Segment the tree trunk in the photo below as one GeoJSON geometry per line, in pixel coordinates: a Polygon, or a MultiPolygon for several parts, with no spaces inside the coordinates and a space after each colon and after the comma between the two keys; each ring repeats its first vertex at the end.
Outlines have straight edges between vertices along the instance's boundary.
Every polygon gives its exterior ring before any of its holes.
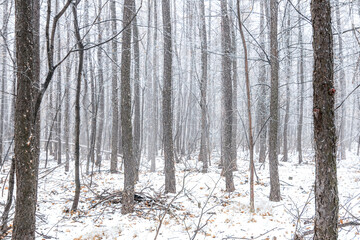
{"type": "MultiPolygon", "coordinates": [[[[338,35],[338,56],[339,62],[338,67],[339,71],[337,77],[338,75],[338,79],[340,88],[340,92],[341,100],[344,100],[346,96],[346,76],[344,68],[343,44],[342,31],[342,27],[340,15],[340,7],[339,0],[335,0],[336,10],[336,23],[338,35]]],[[[338,159],[342,160],[346,159],[346,145],[347,141],[345,139],[346,131],[345,133],[346,127],[346,120],[347,116],[346,109],[346,103],[340,107],[341,111],[341,115],[339,118],[339,154],[340,158],[338,159]]]]}
{"type": "MultiPolygon", "coordinates": [[[[260,97],[258,101],[258,122],[257,127],[258,125],[259,143],[259,162],[264,163],[266,158],[266,132],[267,134],[266,119],[267,115],[266,102],[267,97],[266,90],[266,67],[264,62],[260,62],[260,72],[259,77],[260,91],[260,97]]],[[[260,1],[260,7],[261,11],[260,16],[260,46],[264,50],[260,52],[260,58],[265,62],[265,36],[264,31],[265,33],[264,12],[264,1],[260,1]]]]}
{"type": "MultiPolygon", "coordinates": [[[[112,41],[112,60],[113,62],[111,66],[112,70],[112,117],[111,152],[111,164],[110,169],[111,173],[115,173],[117,170],[117,166],[118,158],[117,160],[118,148],[118,132],[119,124],[118,117],[119,119],[118,89],[117,68],[118,62],[117,53],[118,55],[117,38],[112,41]]],[[[111,0],[111,18],[113,19],[112,24],[112,34],[114,35],[117,33],[116,0],[111,0]]]]}
{"type": "MultiPolygon", "coordinates": [[[[57,101],[56,99],[57,104],[56,111],[58,111],[57,113],[56,128],[56,139],[57,143],[56,144],[57,146],[55,155],[58,165],[62,163],[61,153],[62,154],[61,134],[62,126],[61,127],[62,122],[62,113],[61,109],[62,93],[62,73],[61,64],[58,68],[57,85],[57,101]]],[[[62,58],[61,57],[61,40],[60,33],[61,29],[59,27],[57,37],[58,43],[57,62],[60,62],[62,58]]],[[[58,0],[56,2],[56,9],[58,9],[58,4],[58,0]]],[[[54,11],[58,14],[58,10],[54,11]]]]}
{"type": "Polygon", "coordinates": [[[336,169],[336,129],[334,120],[334,101],[335,97],[333,59],[333,41],[331,19],[331,9],[329,0],[311,0],[311,7],[313,34],[314,67],[313,74],[313,106],[314,128],[316,176],[315,177],[315,215],[314,238],[316,240],[320,239],[337,240],[338,213],[339,209],[338,202],[338,197],[336,169]]]}
{"type": "Polygon", "coordinates": [[[290,45],[291,43],[291,12],[290,7],[286,10],[288,11],[287,15],[287,19],[286,44],[286,96],[285,117],[284,121],[283,138],[283,152],[284,158],[283,156],[283,161],[286,162],[288,161],[288,129],[290,113],[290,91],[291,69],[291,65],[292,61],[290,45]]]}
{"type": "Polygon", "coordinates": [[[165,193],[175,193],[176,191],[175,169],[174,156],[173,142],[172,125],[173,118],[172,109],[172,34],[171,27],[170,4],[170,0],[162,0],[163,31],[164,41],[164,54],[163,91],[162,95],[163,111],[163,139],[164,147],[165,169],[165,193]]]}
{"type": "MultiPolygon", "coordinates": [[[[150,172],[155,172],[156,166],[157,147],[158,135],[158,70],[157,47],[157,32],[158,31],[154,30],[153,41],[153,69],[152,88],[152,92],[151,123],[151,132],[150,136],[151,140],[150,139],[149,155],[149,159],[151,162],[150,172]]],[[[158,25],[157,8],[157,0],[154,0],[154,29],[157,29],[158,25]]]]}
{"type": "Polygon", "coordinates": [[[269,144],[270,184],[270,201],[276,201],[276,202],[281,200],[278,167],[277,137],[278,133],[278,121],[279,117],[278,106],[278,73],[279,69],[278,52],[277,26],[278,20],[278,0],[270,0],[271,22],[270,34],[271,54],[271,89],[270,112],[270,125],[269,140],[269,144]]]}
{"type": "Polygon", "coordinates": [[[39,150],[40,128],[39,119],[40,115],[33,110],[39,93],[40,58],[39,45],[39,37],[40,5],[38,0],[25,1],[15,0],[15,7],[16,58],[17,66],[17,93],[15,113],[15,128],[14,132],[16,177],[16,192],[15,215],[14,219],[12,239],[17,240],[31,240],[35,239],[36,220],[35,211],[36,213],[37,195],[39,150]]]}
{"type": "Polygon", "coordinates": [[[232,141],[232,102],[233,100],[232,95],[231,62],[232,64],[230,55],[231,51],[230,28],[229,18],[228,14],[227,5],[227,0],[223,0],[225,1],[221,1],[221,27],[222,37],[221,39],[223,56],[222,57],[222,93],[223,109],[222,111],[224,115],[223,133],[223,137],[222,144],[223,145],[221,154],[222,156],[224,166],[223,167],[223,173],[226,179],[226,192],[233,192],[235,189],[233,179],[231,147],[232,141]]]}
{"type": "MultiPolygon", "coordinates": [[[[132,24],[133,30],[134,52],[134,59],[135,63],[134,68],[135,68],[134,79],[134,143],[133,148],[134,146],[135,168],[135,180],[138,181],[139,179],[139,173],[141,153],[140,144],[141,137],[140,104],[140,58],[139,35],[137,23],[137,17],[135,17],[132,24]]],[[[134,12],[136,11],[134,2],[134,12]]]]}
{"type": "Polygon", "coordinates": [[[81,83],[81,79],[83,66],[84,48],[80,34],[80,29],[78,24],[77,11],[77,5],[79,2],[75,3],[77,4],[73,4],[73,8],[72,8],[74,20],[74,28],[77,44],[79,50],[78,54],[79,54],[77,78],[76,94],[75,99],[75,134],[74,132],[75,138],[75,150],[74,154],[75,164],[75,194],[73,203],[72,208],[72,212],[77,210],[80,194],[80,105],[81,83]]]}
{"type": "Polygon", "coordinates": [[[243,44],[244,52],[244,58],[245,74],[246,84],[247,100],[248,122],[249,126],[248,131],[249,140],[250,160],[250,167],[249,165],[250,173],[250,212],[255,212],[254,201],[254,161],[253,157],[254,153],[254,149],[252,129],[251,103],[250,81],[249,77],[248,58],[247,45],[245,39],[244,33],[243,33],[241,17],[240,8],[240,2],[241,1],[237,0],[237,6],[238,20],[239,28],[243,44]]]}
{"type": "Polygon", "coordinates": [[[207,59],[208,59],[207,52],[207,36],[206,32],[205,11],[204,0],[199,1],[200,16],[200,20],[201,54],[201,72],[200,92],[201,98],[200,102],[201,110],[201,141],[200,146],[199,161],[203,162],[203,167],[202,172],[205,173],[208,171],[208,143],[207,139],[208,133],[207,134],[208,129],[207,116],[207,70],[208,66],[207,59]]]}
{"type": "Polygon", "coordinates": [[[122,138],[124,168],[124,189],[122,195],[122,208],[121,213],[125,214],[133,212],[134,208],[134,199],[135,177],[135,160],[133,150],[132,119],[131,121],[131,89],[130,85],[131,51],[131,27],[130,22],[133,16],[133,12],[135,1],[133,0],[124,0],[123,21],[123,29],[124,27],[123,36],[121,62],[121,116],[122,138]]]}
{"type": "MultiPolygon", "coordinates": [[[[98,111],[99,111],[97,116],[99,116],[98,126],[98,130],[96,144],[96,164],[99,168],[100,171],[100,169],[102,160],[102,156],[101,152],[102,148],[103,132],[104,125],[105,111],[105,109],[104,85],[103,67],[102,60],[103,62],[102,55],[102,48],[98,48],[97,51],[98,68],[99,90],[99,97],[98,102],[99,106],[98,111]]],[[[98,42],[101,43],[102,41],[102,30],[100,22],[98,25],[98,42]]],[[[101,18],[102,2],[101,0],[98,0],[99,16],[98,21],[101,22],[101,18]]]]}
{"type": "MultiPolygon", "coordinates": [[[[303,44],[302,23],[302,16],[298,15],[299,29],[299,39],[300,53],[299,68],[300,88],[300,94],[299,99],[300,97],[299,115],[297,133],[297,141],[298,161],[300,165],[302,162],[302,134],[303,118],[304,98],[304,49],[303,44]]],[[[300,7],[300,0],[298,0],[298,4],[300,7]]]]}

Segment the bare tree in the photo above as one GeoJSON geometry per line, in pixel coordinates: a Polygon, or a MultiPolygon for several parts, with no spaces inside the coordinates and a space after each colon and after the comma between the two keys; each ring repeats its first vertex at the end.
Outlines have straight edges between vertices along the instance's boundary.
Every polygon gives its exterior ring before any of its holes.
{"type": "Polygon", "coordinates": [[[38,170],[40,128],[39,115],[37,114],[35,106],[39,92],[40,63],[39,38],[40,6],[38,0],[25,1],[15,0],[15,7],[16,57],[17,69],[17,93],[15,113],[15,128],[14,132],[16,177],[16,196],[14,224],[12,239],[17,240],[31,240],[35,239],[35,229],[36,216],[35,216],[37,200],[38,170]]]}
{"type": "Polygon", "coordinates": [[[74,132],[75,140],[75,149],[74,153],[75,165],[75,194],[72,207],[72,210],[75,211],[77,210],[80,194],[80,103],[81,85],[83,65],[84,53],[84,46],[82,42],[82,38],[80,35],[80,28],[78,23],[77,8],[80,1],[73,3],[72,10],[73,14],[74,28],[75,35],[77,42],[78,50],[79,48],[78,54],[79,56],[77,74],[76,88],[75,103],[75,134],[74,132]]]}
{"type": "Polygon", "coordinates": [[[172,124],[173,120],[172,105],[172,36],[171,25],[170,4],[170,0],[162,0],[162,6],[163,28],[164,46],[163,85],[162,99],[163,117],[163,143],[164,147],[165,167],[165,193],[176,193],[175,167],[174,158],[173,139],[172,124]]]}
{"type": "Polygon", "coordinates": [[[267,112],[266,101],[267,97],[266,90],[266,68],[264,60],[265,60],[265,30],[266,27],[264,19],[265,19],[264,12],[264,1],[260,1],[260,47],[263,49],[260,53],[260,57],[263,61],[260,62],[260,67],[259,82],[260,86],[259,93],[259,97],[257,109],[258,113],[257,114],[257,126],[259,137],[259,162],[265,162],[266,154],[266,135],[267,131],[266,122],[267,112]]]}
{"type": "MultiPolygon", "coordinates": [[[[103,135],[105,112],[105,106],[104,85],[104,80],[103,67],[102,48],[98,47],[97,50],[98,75],[99,83],[99,94],[98,105],[99,103],[98,111],[98,115],[99,119],[98,124],[98,130],[96,144],[96,164],[99,168],[100,170],[102,160],[102,156],[101,152],[102,148],[103,135]]],[[[102,0],[98,0],[98,7],[99,11],[98,22],[98,42],[102,44],[102,33],[103,33],[101,25],[101,18],[102,4],[102,0]]]]}
{"type": "Polygon", "coordinates": [[[279,117],[278,106],[278,73],[279,69],[278,50],[278,41],[277,37],[278,31],[277,32],[278,16],[278,0],[270,0],[270,9],[271,21],[270,34],[271,56],[271,88],[270,111],[270,119],[269,142],[269,150],[270,188],[270,201],[281,201],[278,167],[278,154],[277,150],[278,122],[279,117]]]}
{"type": "MultiPolygon", "coordinates": [[[[302,16],[299,15],[298,18],[299,39],[298,40],[300,48],[300,58],[298,63],[299,65],[300,92],[299,101],[300,101],[299,108],[299,115],[297,131],[297,145],[298,157],[299,163],[302,163],[302,143],[303,115],[304,109],[303,111],[304,105],[304,54],[302,26],[302,16]]],[[[300,6],[301,1],[299,0],[298,1],[298,5],[300,6]]]]}
{"type": "Polygon", "coordinates": [[[124,166],[124,189],[122,193],[122,214],[133,213],[134,205],[135,171],[135,160],[133,150],[133,135],[132,131],[131,108],[131,92],[130,79],[131,57],[131,27],[130,23],[134,13],[133,12],[135,1],[133,0],[124,0],[123,21],[123,29],[124,27],[123,36],[121,62],[121,117],[122,139],[124,166]]]}
{"type": "Polygon", "coordinates": [[[284,124],[283,135],[283,152],[284,158],[283,156],[283,161],[286,162],[288,161],[288,129],[290,114],[290,89],[291,71],[291,67],[292,59],[290,46],[291,42],[291,13],[290,8],[287,8],[287,26],[285,43],[286,45],[286,96],[284,124]]]}
{"type": "MultiPolygon", "coordinates": [[[[117,164],[118,158],[117,160],[118,148],[118,130],[119,124],[118,117],[119,119],[118,89],[118,84],[117,67],[118,63],[117,58],[118,51],[117,42],[117,37],[112,42],[112,60],[113,62],[111,66],[112,68],[112,117],[111,152],[111,162],[110,171],[114,174],[117,170],[117,164]]],[[[111,0],[111,8],[112,28],[112,35],[116,35],[117,31],[116,4],[116,0],[111,0]]]]}
{"type": "Polygon", "coordinates": [[[248,59],[248,55],[247,46],[244,33],[243,30],[240,9],[240,0],[237,0],[237,6],[238,20],[241,37],[243,43],[244,55],[245,76],[246,82],[247,101],[248,121],[248,132],[249,140],[250,160],[250,168],[249,166],[250,172],[250,212],[255,212],[254,201],[254,161],[253,157],[254,153],[254,149],[252,129],[252,125],[251,104],[251,98],[250,83],[249,74],[248,59]]]}
{"type": "Polygon", "coordinates": [[[338,202],[338,197],[336,168],[336,129],[334,120],[334,98],[335,100],[333,57],[333,40],[331,20],[331,11],[330,0],[311,0],[311,10],[313,33],[314,66],[313,73],[313,92],[314,96],[313,103],[314,132],[315,148],[315,163],[316,167],[315,186],[315,215],[314,238],[316,240],[324,239],[337,240],[338,214],[339,209],[338,202]]]}
{"type": "MultiPolygon", "coordinates": [[[[134,57],[135,64],[134,67],[134,146],[133,144],[134,150],[134,155],[136,163],[135,166],[135,173],[136,175],[135,178],[137,182],[139,179],[139,172],[141,152],[140,146],[141,136],[141,130],[140,107],[140,56],[139,37],[139,33],[137,23],[137,16],[133,20],[132,28],[133,27],[134,57]]],[[[134,13],[136,7],[134,2],[134,13]]]]}
{"type": "Polygon", "coordinates": [[[207,113],[208,115],[207,108],[207,71],[208,67],[207,40],[206,28],[205,15],[205,11],[204,0],[199,0],[200,18],[200,26],[201,48],[201,64],[202,62],[201,68],[202,74],[201,72],[200,92],[201,98],[200,102],[201,112],[201,141],[200,146],[199,161],[203,162],[203,167],[202,172],[205,173],[208,171],[208,132],[207,113]]]}
{"type": "Polygon", "coordinates": [[[223,119],[224,118],[223,130],[222,151],[221,153],[223,161],[223,172],[225,176],[226,180],[226,191],[231,192],[235,190],[233,179],[233,173],[232,169],[233,164],[231,162],[232,158],[231,154],[232,134],[232,103],[233,99],[232,97],[231,60],[230,54],[231,52],[231,41],[229,37],[230,35],[230,26],[228,13],[227,6],[227,0],[223,0],[221,3],[221,41],[223,54],[222,59],[222,94],[223,108],[222,112],[224,113],[223,119]]]}

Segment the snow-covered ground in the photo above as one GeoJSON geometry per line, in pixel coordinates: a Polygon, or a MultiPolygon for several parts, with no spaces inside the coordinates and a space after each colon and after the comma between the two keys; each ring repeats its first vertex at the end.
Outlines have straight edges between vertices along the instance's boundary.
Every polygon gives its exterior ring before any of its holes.
{"type": "MultiPolygon", "coordinates": [[[[206,174],[201,173],[201,165],[196,161],[197,157],[176,165],[177,191],[183,190],[178,195],[172,194],[164,195],[163,159],[159,158],[157,162],[157,172],[150,174],[148,163],[144,160],[142,166],[140,180],[135,190],[160,201],[161,205],[152,205],[151,201],[136,203],[135,213],[123,216],[121,212],[121,204],[114,198],[105,199],[103,198],[123,189],[123,174],[111,174],[108,170],[96,171],[93,177],[93,182],[90,188],[90,177],[85,175],[85,167],[82,168],[82,185],[79,211],[72,213],[67,210],[71,208],[75,185],[72,165],[69,174],[64,173],[64,166],[57,167],[55,162],[51,161],[47,169],[43,169],[43,160],[40,165],[37,222],[37,239],[44,239],[97,239],[154,239],[161,219],[165,214],[157,239],[281,239],[293,239],[295,231],[305,232],[313,228],[314,202],[313,186],[315,166],[311,155],[304,155],[305,164],[297,165],[297,155],[290,156],[290,162],[280,162],[279,168],[282,198],[282,202],[269,202],[268,197],[270,189],[268,164],[262,165],[256,162],[256,170],[258,181],[255,186],[255,213],[249,213],[248,159],[246,155],[239,153],[238,170],[234,174],[236,191],[230,194],[224,191],[225,187],[224,179],[220,175],[221,170],[217,168],[219,157],[216,153],[212,157],[212,165],[206,174]]],[[[338,162],[338,174],[340,201],[340,222],[345,223],[360,218],[360,172],[359,157],[349,152],[346,161],[338,162]]],[[[360,239],[359,230],[355,227],[339,228],[339,239],[360,239]]],[[[9,163],[0,174],[0,179],[3,185],[9,168],[9,163]]],[[[7,190],[0,195],[1,211],[6,200],[7,190]]],[[[109,169],[109,161],[104,160],[102,169],[109,169]]]]}

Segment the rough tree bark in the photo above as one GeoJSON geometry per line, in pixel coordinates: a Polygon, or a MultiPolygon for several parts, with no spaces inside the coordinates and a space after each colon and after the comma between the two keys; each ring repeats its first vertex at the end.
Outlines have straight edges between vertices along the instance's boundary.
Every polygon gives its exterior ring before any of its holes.
{"type": "Polygon", "coordinates": [[[278,16],[278,0],[270,0],[270,12],[271,17],[270,19],[271,23],[270,32],[271,58],[271,88],[270,111],[270,119],[269,142],[269,152],[270,186],[270,195],[269,197],[270,201],[281,201],[278,167],[278,152],[277,143],[279,111],[278,110],[278,80],[279,76],[278,71],[279,71],[278,48],[277,30],[278,16]]]}
{"type": "Polygon", "coordinates": [[[123,37],[121,59],[121,117],[122,139],[123,152],[124,170],[124,189],[122,193],[122,208],[121,213],[125,214],[133,212],[134,206],[135,171],[135,160],[133,150],[133,137],[132,130],[131,107],[131,88],[130,84],[131,62],[131,27],[130,22],[133,16],[133,12],[135,1],[133,0],[124,0],[123,21],[123,37]]]}
{"type": "Polygon", "coordinates": [[[337,240],[338,213],[339,209],[338,202],[338,198],[336,164],[336,129],[334,120],[334,106],[335,92],[334,85],[333,40],[331,20],[331,11],[330,0],[311,0],[311,10],[313,33],[314,66],[313,73],[313,107],[314,129],[316,174],[315,179],[315,215],[314,238],[316,240],[324,239],[333,240],[337,240]]]}
{"type": "Polygon", "coordinates": [[[230,55],[231,51],[230,28],[229,18],[228,14],[227,5],[227,0],[223,0],[221,3],[221,31],[222,35],[221,40],[223,56],[222,57],[222,95],[223,109],[222,111],[224,115],[223,133],[222,136],[223,136],[222,145],[223,145],[221,154],[223,161],[223,173],[226,179],[226,192],[233,192],[235,188],[233,180],[232,161],[231,151],[232,135],[232,87],[231,70],[232,72],[231,63],[231,59],[230,55]]]}
{"type": "Polygon", "coordinates": [[[15,215],[14,219],[12,239],[17,240],[31,240],[35,239],[35,228],[36,216],[35,216],[37,200],[38,170],[40,128],[39,115],[36,111],[35,106],[39,92],[40,59],[39,44],[39,33],[40,9],[39,0],[29,0],[27,1],[15,0],[15,22],[16,44],[17,82],[17,94],[15,112],[14,148],[15,156],[16,180],[16,192],[15,215]]]}
{"type": "Polygon", "coordinates": [[[163,141],[164,147],[165,169],[165,193],[176,193],[175,166],[174,160],[173,137],[172,124],[173,120],[172,105],[172,34],[171,25],[170,4],[170,0],[162,0],[163,31],[164,42],[164,46],[163,85],[162,99],[163,107],[163,141]]]}

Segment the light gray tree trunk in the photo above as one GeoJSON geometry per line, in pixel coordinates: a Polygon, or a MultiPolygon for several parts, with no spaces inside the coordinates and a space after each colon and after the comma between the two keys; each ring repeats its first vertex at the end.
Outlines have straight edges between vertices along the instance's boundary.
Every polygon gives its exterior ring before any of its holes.
{"type": "Polygon", "coordinates": [[[266,72],[265,59],[265,55],[264,51],[266,51],[265,44],[265,23],[264,19],[265,19],[264,5],[264,1],[260,1],[260,29],[260,45],[262,49],[260,52],[260,57],[262,60],[260,64],[259,85],[260,83],[259,92],[259,96],[257,110],[258,108],[258,121],[257,126],[259,137],[259,162],[265,162],[266,156],[266,137],[267,129],[266,124],[267,112],[266,104],[267,96],[266,89],[267,91],[266,82],[266,77],[267,73],[266,72]]]}
{"type": "MultiPolygon", "coordinates": [[[[342,28],[340,12],[340,7],[339,0],[335,0],[336,10],[335,9],[336,15],[336,23],[338,35],[338,57],[339,61],[338,68],[339,70],[337,75],[340,88],[340,90],[341,102],[346,96],[346,74],[344,68],[343,44],[342,33],[342,28]]],[[[345,138],[346,132],[345,134],[346,126],[346,119],[347,115],[346,110],[346,104],[340,107],[341,111],[341,116],[339,116],[339,140],[338,138],[339,144],[339,156],[341,160],[347,159],[346,158],[346,142],[345,138]]]]}
{"type": "Polygon", "coordinates": [[[284,122],[283,137],[283,152],[284,158],[283,156],[283,161],[286,162],[288,161],[288,129],[290,114],[290,98],[291,100],[290,86],[292,62],[291,49],[290,50],[291,38],[291,11],[289,6],[287,9],[288,13],[287,14],[287,22],[286,29],[287,27],[286,36],[286,101],[284,122]]]}
{"type": "MultiPolygon", "coordinates": [[[[299,38],[298,40],[300,48],[300,52],[299,67],[300,91],[299,102],[300,100],[299,107],[299,115],[297,131],[297,142],[298,160],[299,164],[302,163],[302,133],[303,123],[304,93],[304,56],[303,37],[302,20],[302,16],[298,15],[298,22],[299,38]]],[[[298,0],[298,5],[301,6],[300,1],[301,0],[298,0]]]]}
{"type": "Polygon", "coordinates": [[[231,77],[232,67],[232,63],[230,55],[231,51],[230,25],[229,21],[229,17],[227,7],[227,0],[223,0],[225,1],[221,1],[221,35],[222,53],[223,51],[222,60],[222,92],[223,110],[222,110],[224,121],[223,128],[222,151],[221,153],[223,161],[223,174],[226,179],[226,192],[233,192],[235,188],[233,180],[232,161],[231,149],[232,139],[232,100],[233,102],[232,93],[232,81],[231,77]]]}
{"type": "Polygon", "coordinates": [[[133,16],[133,12],[135,1],[133,0],[124,0],[123,21],[123,29],[124,27],[122,42],[121,65],[121,117],[122,139],[123,152],[124,170],[124,188],[122,194],[122,208],[121,213],[125,214],[133,212],[134,208],[135,171],[135,163],[136,165],[133,149],[133,135],[132,130],[131,107],[131,88],[130,84],[131,66],[131,20],[133,16]]]}
{"type": "Polygon", "coordinates": [[[200,27],[201,55],[201,73],[200,92],[201,98],[200,102],[201,110],[201,141],[200,146],[199,161],[203,162],[203,167],[202,172],[205,173],[208,171],[208,138],[207,107],[207,75],[208,63],[207,61],[208,57],[207,50],[208,52],[207,45],[207,38],[205,16],[205,11],[204,0],[199,0],[200,18],[200,27]]]}
{"type": "MultiPolygon", "coordinates": [[[[98,126],[98,130],[96,144],[96,164],[99,168],[100,170],[102,159],[102,155],[101,153],[102,149],[103,133],[105,114],[105,110],[104,112],[105,106],[104,85],[103,62],[102,64],[103,59],[102,55],[102,48],[98,47],[97,50],[98,75],[96,76],[99,80],[98,85],[99,83],[99,95],[98,102],[99,106],[98,111],[99,111],[97,116],[99,117],[98,126]]],[[[98,26],[98,42],[101,43],[102,41],[102,31],[101,24],[99,23],[98,26]]],[[[100,13],[99,14],[98,22],[99,22],[101,22],[101,16],[102,0],[98,0],[98,8],[100,13]]]]}
{"type": "Polygon", "coordinates": [[[165,169],[165,193],[176,193],[175,167],[174,156],[172,122],[173,122],[172,101],[172,30],[171,23],[170,4],[170,0],[162,0],[163,33],[164,40],[164,44],[163,83],[162,100],[163,120],[163,141],[164,147],[165,169]]]}
{"type": "Polygon", "coordinates": [[[278,167],[278,161],[277,142],[279,113],[278,110],[278,82],[279,78],[278,73],[279,69],[278,50],[277,27],[278,19],[278,0],[270,0],[270,10],[271,20],[270,34],[271,56],[271,88],[270,111],[270,119],[269,142],[269,148],[270,190],[270,195],[269,197],[270,201],[281,201],[278,167]]]}
{"type": "MultiPolygon", "coordinates": [[[[139,173],[141,153],[140,145],[141,137],[141,130],[140,107],[141,107],[140,100],[140,60],[139,33],[137,23],[137,17],[135,17],[132,24],[133,30],[134,53],[134,62],[135,60],[134,69],[134,146],[133,144],[134,150],[134,155],[136,163],[135,168],[135,173],[136,175],[135,178],[137,182],[139,179],[139,173]]],[[[134,12],[136,11],[136,7],[134,2],[134,12]]]]}
{"type": "MultiPolygon", "coordinates": [[[[118,148],[118,129],[119,121],[118,123],[119,114],[118,109],[119,111],[118,96],[118,84],[117,67],[118,63],[117,56],[118,52],[117,41],[116,37],[112,42],[112,60],[113,62],[111,66],[112,72],[112,123],[111,146],[111,164],[110,169],[111,173],[115,173],[117,170],[117,166],[118,158],[117,160],[118,148]]],[[[117,32],[116,2],[115,0],[111,0],[111,7],[112,28],[112,34],[115,36],[117,32]]]]}

